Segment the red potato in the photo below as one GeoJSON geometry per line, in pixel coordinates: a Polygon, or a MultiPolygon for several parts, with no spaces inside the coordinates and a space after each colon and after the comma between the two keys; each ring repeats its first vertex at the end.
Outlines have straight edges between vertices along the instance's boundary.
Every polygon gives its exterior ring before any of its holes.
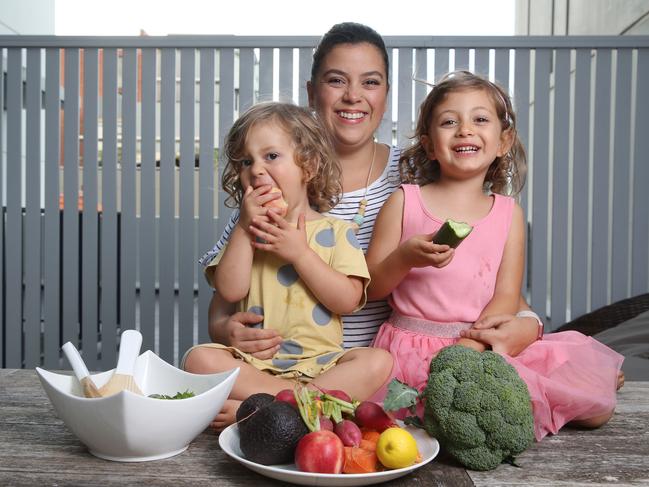
{"type": "Polygon", "coordinates": [[[292,389],[285,389],[275,394],[275,401],[286,402],[290,404],[297,409],[298,407],[294,392],[292,389]]]}
{"type": "Polygon", "coordinates": [[[355,411],[355,417],[356,421],[360,426],[376,430],[376,431],[381,432],[390,427],[395,426],[394,420],[385,412],[381,406],[376,403],[369,401],[362,401],[355,411]]]}
{"type": "Polygon", "coordinates": [[[336,424],[334,428],[335,433],[342,441],[345,446],[359,446],[362,438],[362,434],[358,426],[353,422],[349,420],[343,420],[336,424]]]}

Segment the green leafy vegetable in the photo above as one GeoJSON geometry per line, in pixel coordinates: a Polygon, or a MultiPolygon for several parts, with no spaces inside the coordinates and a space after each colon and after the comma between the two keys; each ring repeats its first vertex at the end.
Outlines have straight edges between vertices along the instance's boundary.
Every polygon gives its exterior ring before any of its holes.
{"type": "Polygon", "coordinates": [[[162,394],[151,394],[147,397],[158,399],[170,400],[183,399],[194,397],[195,393],[191,391],[187,390],[183,392],[178,392],[173,396],[166,395],[162,394]]]}

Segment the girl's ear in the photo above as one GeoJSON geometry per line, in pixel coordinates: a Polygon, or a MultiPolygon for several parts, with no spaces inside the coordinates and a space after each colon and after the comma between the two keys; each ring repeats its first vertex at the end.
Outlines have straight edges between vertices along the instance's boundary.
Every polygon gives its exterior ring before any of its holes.
{"type": "Polygon", "coordinates": [[[434,152],[433,144],[432,143],[430,139],[427,135],[422,135],[420,138],[420,142],[425,151],[427,156],[429,160],[435,160],[436,158],[434,152]]]}
{"type": "Polygon", "coordinates": [[[317,173],[318,167],[318,161],[310,161],[305,165],[303,167],[303,178],[305,183],[309,183],[313,179],[314,179],[317,173]]]}
{"type": "Polygon", "coordinates": [[[502,132],[500,138],[500,143],[499,148],[497,154],[498,157],[502,157],[510,151],[514,143],[514,136],[515,138],[514,132],[512,128],[508,128],[502,132]]]}

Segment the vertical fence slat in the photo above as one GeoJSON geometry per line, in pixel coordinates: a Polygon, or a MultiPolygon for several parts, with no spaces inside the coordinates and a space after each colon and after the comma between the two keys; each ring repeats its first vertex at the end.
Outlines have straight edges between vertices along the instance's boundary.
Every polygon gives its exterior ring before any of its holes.
{"type": "Polygon", "coordinates": [[[628,49],[618,49],[617,54],[617,61],[615,107],[615,130],[613,146],[614,150],[613,174],[612,233],[611,253],[612,257],[611,278],[611,292],[610,301],[615,302],[629,296],[630,267],[632,264],[630,260],[631,240],[632,235],[629,231],[631,224],[629,220],[630,212],[630,190],[632,182],[630,178],[631,153],[630,149],[631,141],[631,88],[632,52],[628,49]]]}
{"type": "Polygon", "coordinates": [[[454,70],[468,70],[469,66],[470,50],[465,48],[460,49],[455,49],[455,65],[454,70]]]}
{"type": "MultiPolygon", "coordinates": [[[[259,71],[259,90],[258,101],[271,101],[273,98],[273,48],[260,48],[259,71]]],[[[218,131],[222,131],[220,127],[218,131]]],[[[223,52],[224,48],[220,50],[223,52]]]]}
{"type": "MultiPolygon", "coordinates": [[[[426,48],[417,48],[415,51],[415,77],[420,80],[429,81],[427,73],[428,69],[428,54],[426,48]]],[[[423,81],[415,81],[414,86],[415,93],[414,104],[414,120],[415,126],[419,113],[419,109],[428,92],[428,86],[423,81]]]]}
{"type": "Polygon", "coordinates": [[[142,350],[155,350],[156,311],[156,250],[158,246],[156,223],[156,189],[157,185],[156,154],[156,95],[158,87],[156,77],[156,66],[157,50],[153,48],[142,49],[141,100],[141,180],[139,246],[140,250],[140,294],[140,330],[143,337],[142,350]]]}
{"type": "Polygon", "coordinates": [[[487,48],[479,48],[475,49],[474,70],[475,73],[485,76],[489,76],[489,58],[490,50],[487,48]]]}
{"type": "MultiPolygon", "coordinates": [[[[219,147],[218,172],[218,182],[222,181],[222,176],[225,164],[225,159],[221,157],[221,153],[225,137],[233,122],[233,76],[232,78],[234,58],[232,49],[222,48],[220,52],[219,77],[219,111],[218,115],[219,125],[219,135],[218,139],[219,147]]],[[[217,236],[221,235],[230,214],[232,210],[225,205],[225,198],[222,191],[219,196],[218,209],[217,236]]],[[[261,84],[262,69],[260,65],[260,86],[261,84]]],[[[270,77],[272,95],[272,74],[270,77]]],[[[270,59],[265,58],[267,63],[270,59]]],[[[272,62],[272,51],[270,61],[272,62]]],[[[267,71],[265,67],[263,71],[267,71]]]]}
{"type": "Polygon", "coordinates": [[[552,328],[555,328],[566,321],[568,252],[568,238],[569,233],[567,208],[569,203],[568,198],[569,165],[570,161],[569,151],[570,89],[570,57],[571,53],[569,49],[558,49],[556,55],[554,73],[554,135],[553,154],[551,160],[553,168],[552,176],[553,182],[552,220],[551,231],[552,235],[551,250],[551,308],[550,312],[552,328]]]}
{"type": "Polygon", "coordinates": [[[43,268],[43,293],[44,367],[51,369],[56,369],[60,367],[59,359],[60,302],[60,229],[59,192],[60,122],[60,112],[61,108],[60,91],[60,50],[56,48],[48,48],[46,52],[45,120],[45,172],[44,195],[45,199],[44,222],[44,233],[48,258],[44,259],[43,268]]]}
{"type": "Polygon", "coordinates": [[[279,51],[279,100],[282,101],[289,102],[293,100],[293,48],[281,48],[279,51]]]}
{"type": "Polygon", "coordinates": [[[176,50],[172,48],[164,48],[161,55],[160,126],[160,184],[159,189],[160,201],[158,270],[159,276],[159,297],[158,301],[159,319],[159,356],[164,360],[170,363],[174,362],[175,286],[176,251],[175,240],[175,190],[174,186],[176,146],[175,139],[176,111],[176,50]]]}
{"type": "Polygon", "coordinates": [[[82,292],[81,311],[82,351],[86,364],[90,370],[96,370],[98,363],[98,339],[99,317],[98,313],[99,285],[98,262],[100,251],[98,240],[99,233],[98,220],[98,92],[98,49],[84,49],[83,56],[83,72],[84,76],[83,93],[83,139],[81,157],[83,164],[83,186],[84,204],[82,220],[82,263],[81,284],[82,292]]]}
{"type": "Polygon", "coordinates": [[[611,86],[611,51],[607,49],[598,49],[596,63],[596,74],[594,124],[592,190],[592,205],[591,209],[592,221],[591,235],[596,236],[592,239],[591,270],[591,299],[590,308],[594,309],[607,304],[609,284],[609,277],[608,265],[610,258],[609,238],[610,234],[609,209],[609,177],[610,163],[609,159],[611,118],[610,114],[611,86]]]}
{"type": "Polygon", "coordinates": [[[649,246],[649,218],[647,217],[649,177],[649,166],[646,155],[649,154],[649,137],[647,137],[647,124],[645,114],[649,113],[649,92],[646,88],[649,84],[649,48],[638,49],[637,62],[636,97],[636,112],[634,154],[633,193],[633,220],[632,265],[632,283],[631,294],[635,295],[647,292],[649,285],[649,261],[647,257],[649,246]]]}
{"type": "Polygon", "coordinates": [[[79,50],[75,48],[69,48],[65,50],[64,123],[64,160],[63,177],[64,181],[63,196],[63,238],[62,242],[63,260],[62,301],[63,330],[62,342],[72,341],[75,345],[79,346],[79,254],[79,228],[80,214],[78,206],[79,192],[79,76],[79,50]]]}
{"type": "Polygon", "coordinates": [[[100,311],[101,323],[101,365],[104,370],[112,368],[116,363],[118,311],[118,241],[117,182],[117,114],[118,94],[117,78],[118,74],[117,63],[117,49],[103,49],[102,92],[102,155],[101,160],[102,174],[101,178],[102,188],[101,253],[100,273],[101,277],[100,311]]]}
{"type": "Polygon", "coordinates": [[[136,173],[135,169],[136,157],[136,149],[137,67],[137,52],[135,48],[123,49],[122,66],[122,110],[121,139],[122,145],[120,166],[121,170],[121,194],[120,257],[120,327],[122,332],[127,329],[136,329],[135,293],[136,289],[136,257],[137,253],[136,222],[136,173]]]}
{"type": "Polygon", "coordinates": [[[531,285],[531,307],[538,312],[547,313],[546,307],[547,285],[547,257],[548,227],[548,188],[549,136],[548,132],[549,122],[549,103],[551,59],[551,51],[547,49],[537,49],[534,68],[534,127],[533,156],[531,168],[533,188],[531,242],[529,253],[531,285]]]}
{"type": "MultiPolygon", "coordinates": [[[[389,145],[393,145],[392,134],[392,122],[393,116],[392,114],[393,98],[395,90],[389,90],[387,98],[387,105],[377,132],[378,141],[389,145]]],[[[393,50],[388,48],[388,57],[390,69],[391,70],[386,81],[390,82],[390,86],[394,86],[394,75],[393,50]]]]}
{"type": "Polygon", "coordinates": [[[591,49],[580,49],[576,51],[574,116],[573,151],[572,217],[571,292],[570,310],[572,318],[580,316],[586,312],[588,307],[588,266],[589,230],[588,223],[589,205],[588,201],[590,168],[589,163],[591,151],[589,140],[591,85],[591,49]]]}
{"type": "MultiPolygon", "coordinates": [[[[216,234],[214,222],[214,200],[218,198],[220,181],[215,179],[215,107],[215,51],[211,48],[203,48],[200,53],[200,116],[199,127],[200,139],[199,200],[199,254],[211,247],[219,236],[216,234]]],[[[208,308],[212,293],[211,287],[207,285],[206,281],[201,274],[198,278],[199,294],[198,304],[199,308],[198,343],[204,343],[210,341],[208,333],[208,308]]],[[[254,56],[251,48],[246,55],[245,62],[250,64],[250,74],[252,75],[254,56]]],[[[249,100],[251,105],[253,98],[252,76],[250,82],[249,100]]],[[[240,96],[240,104],[245,102],[246,96],[240,96]]],[[[239,61],[243,69],[244,59],[239,61]]],[[[244,105],[240,105],[240,110],[244,109],[244,105]]]]}
{"type": "MultiPolygon", "coordinates": [[[[517,130],[520,138],[529,156],[529,132],[530,110],[530,49],[517,49],[515,53],[514,84],[514,110],[517,116],[517,130]]],[[[526,223],[528,222],[528,202],[529,180],[520,194],[520,203],[523,209],[526,223]]],[[[526,291],[528,287],[528,266],[526,265],[523,280],[523,287],[526,291]]],[[[529,262],[528,255],[530,250],[529,235],[528,236],[526,251],[527,255],[525,260],[526,264],[529,262]]]]}
{"type": "MultiPolygon", "coordinates": [[[[5,192],[4,191],[6,180],[4,170],[6,168],[4,155],[5,151],[4,139],[0,135],[0,194],[3,198],[0,202],[0,256],[5,256],[5,215],[6,205],[4,199],[5,192]]],[[[4,324],[0,330],[0,367],[5,367],[5,325],[6,321],[5,310],[5,291],[4,278],[6,269],[4,259],[0,257],[0,323],[4,324]]],[[[0,107],[5,107],[5,77],[4,75],[7,71],[5,50],[0,47],[0,67],[4,76],[0,76],[0,107]]],[[[4,117],[0,117],[0,134],[5,133],[4,117]]]]}
{"type": "Polygon", "coordinates": [[[496,49],[494,59],[494,78],[497,83],[507,91],[511,90],[509,84],[510,61],[510,54],[509,49],[496,49]]]}
{"type": "Polygon", "coordinates": [[[26,113],[25,182],[25,200],[26,204],[25,217],[25,261],[24,342],[25,353],[24,358],[24,366],[30,368],[41,365],[40,348],[41,284],[41,206],[40,202],[41,174],[40,166],[41,140],[41,48],[28,48],[27,53],[26,86],[26,101],[25,105],[26,113]]]}
{"type": "Polygon", "coordinates": [[[196,266],[194,255],[195,242],[194,237],[194,182],[195,160],[194,126],[195,104],[195,50],[191,48],[184,48],[179,51],[181,55],[180,68],[180,150],[179,199],[179,220],[178,229],[180,237],[178,241],[178,356],[181,357],[193,344],[195,328],[194,317],[194,278],[196,266]]]}
{"type": "Polygon", "coordinates": [[[308,96],[306,86],[307,81],[311,80],[311,69],[313,49],[309,48],[299,48],[298,89],[299,91],[298,102],[300,106],[308,106],[308,96]]]}
{"type": "Polygon", "coordinates": [[[5,280],[6,298],[5,344],[6,348],[6,367],[20,368],[22,364],[22,284],[23,280],[22,269],[23,248],[22,235],[23,231],[22,218],[22,177],[21,173],[22,159],[22,49],[12,47],[8,52],[7,69],[8,69],[6,98],[7,110],[7,166],[6,170],[7,186],[6,193],[7,197],[6,230],[6,268],[7,276],[5,280]]]}
{"type": "Polygon", "coordinates": [[[409,136],[413,131],[413,114],[412,116],[413,106],[412,102],[413,96],[413,83],[412,79],[413,67],[413,50],[410,48],[399,49],[398,95],[399,99],[397,113],[398,118],[397,123],[397,129],[399,136],[396,143],[400,147],[405,147],[409,140],[409,136]]]}
{"type": "Polygon", "coordinates": [[[434,55],[434,83],[438,82],[440,78],[449,72],[449,49],[443,48],[435,48],[434,55]]]}
{"type": "MultiPolygon", "coordinates": [[[[241,48],[239,56],[239,113],[242,113],[254,104],[254,52],[253,48],[241,48]]],[[[203,61],[203,53],[207,56],[214,56],[212,49],[203,49],[201,52],[201,68],[203,61]]]]}

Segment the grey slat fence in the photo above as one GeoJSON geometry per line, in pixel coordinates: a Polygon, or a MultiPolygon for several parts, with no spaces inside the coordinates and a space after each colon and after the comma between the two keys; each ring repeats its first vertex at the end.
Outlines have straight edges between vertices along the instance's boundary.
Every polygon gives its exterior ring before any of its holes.
{"type": "MultiPolygon", "coordinates": [[[[317,37],[186,36],[123,38],[0,36],[3,75],[0,79],[0,197],[3,219],[0,228],[0,362],[3,367],[63,367],[59,346],[69,339],[78,345],[91,369],[113,368],[121,330],[140,328],[145,346],[175,365],[190,345],[207,340],[207,309],[211,293],[195,261],[219,236],[229,213],[219,188],[221,170],[217,151],[236,116],[258,100],[281,99],[307,104],[305,86],[317,37]]],[[[595,308],[649,290],[649,121],[649,37],[386,37],[392,68],[388,109],[377,135],[382,142],[407,145],[420,104],[430,88],[414,78],[432,81],[451,69],[470,69],[489,76],[509,90],[515,101],[521,135],[530,155],[528,182],[521,196],[530,231],[524,291],[534,309],[546,318],[550,329],[595,308]]]]}

